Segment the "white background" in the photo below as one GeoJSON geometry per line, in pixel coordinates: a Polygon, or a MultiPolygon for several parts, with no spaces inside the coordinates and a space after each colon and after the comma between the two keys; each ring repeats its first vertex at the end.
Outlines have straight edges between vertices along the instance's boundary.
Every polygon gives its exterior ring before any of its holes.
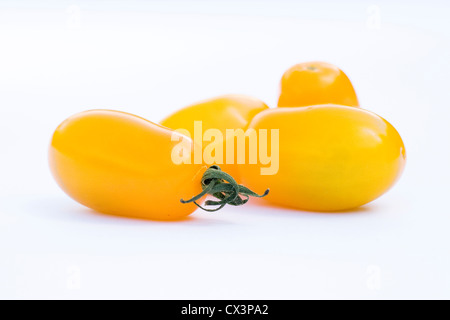
{"type": "Polygon", "coordinates": [[[0,298],[46,298],[258,299],[341,298],[345,299],[450,298],[449,254],[450,104],[450,5],[444,1],[318,1],[311,3],[296,1],[241,1],[39,1],[0,1],[0,298]],[[116,109],[134,113],[156,122],[169,113],[196,101],[226,93],[240,93],[255,96],[275,107],[281,74],[293,64],[312,60],[328,61],[342,68],[354,83],[362,105],[388,119],[403,136],[408,152],[407,168],[401,180],[388,194],[368,205],[348,213],[326,214],[251,206],[225,209],[215,215],[197,211],[187,222],[163,223],[116,218],[95,213],[70,200],[55,184],[48,170],[47,151],[52,132],[62,120],[75,113],[92,108],[116,109]]]}

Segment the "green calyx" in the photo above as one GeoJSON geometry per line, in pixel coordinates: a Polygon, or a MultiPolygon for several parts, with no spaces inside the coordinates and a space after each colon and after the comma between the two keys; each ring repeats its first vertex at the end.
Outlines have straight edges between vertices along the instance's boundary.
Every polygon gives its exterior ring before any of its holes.
{"type": "Polygon", "coordinates": [[[206,170],[202,177],[201,183],[203,191],[199,194],[188,200],[180,200],[182,204],[193,203],[203,210],[210,212],[218,211],[228,204],[234,206],[240,206],[246,204],[249,200],[250,197],[255,197],[260,198],[265,197],[269,192],[269,188],[261,196],[246,187],[238,184],[233,177],[220,169],[220,167],[213,165],[206,170]],[[211,209],[206,208],[198,204],[197,201],[208,194],[218,199],[218,201],[214,200],[208,200],[205,202],[205,206],[218,206],[217,208],[211,209]]]}

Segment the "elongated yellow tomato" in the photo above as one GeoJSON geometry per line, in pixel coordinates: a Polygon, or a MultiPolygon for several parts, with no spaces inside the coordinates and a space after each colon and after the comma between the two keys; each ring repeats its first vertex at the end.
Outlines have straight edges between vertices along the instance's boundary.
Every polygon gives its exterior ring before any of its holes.
{"type": "Polygon", "coordinates": [[[245,129],[256,114],[264,110],[268,109],[268,105],[257,99],[243,95],[225,95],[206,100],[186,107],[176,112],[162,120],[161,124],[174,130],[181,128],[186,129],[194,136],[194,121],[202,121],[202,126],[204,131],[210,129],[220,129],[225,136],[225,129],[245,129]]]}
{"type": "Polygon", "coordinates": [[[361,206],[377,198],[387,191],[401,175],[406,161],[404,144],[396,129],[384,119],[370,112],[358,108],[330,105],[289,108],[278,108],[265,111],[255,117],[249,127],[256,130],[264,129],[268,130],[279,129],[279,171],[272,175],[261,175],[261,165],[246,164],[240,167],[244,183],[251,188],[262,186],[270,188],[270,194],[264,199],[273,204],[305,210],[316,211],[341,211],[361,206]]]}
{"type": "MultiPolygon", "coordinates": [[[[184,108],[174,113],[161,121],[162,125],[174,130],[179,129],[186,129],[198,145],[202,144],[203,149],[215,141],[203,141],[203,134],[208,130],[214,129],[219,130],[223,137],[222,154],[223,161],[211,161],[204,163],[207,165],[219,165],[225,171],[231,174],[237,180],[239,181],[236,157],[232,157],[234,162],[226,161],[227,155],[226,145],[231,138],[227,138],[226,129],[241,129],[245,131],[248,125],[255,115],[262,111],[267,110],[268,106],[260,100],[242,95],[225,95],[197,103],[184,108]],[[194,129],[194,122],[201,122],[201,127],[199,132],[194,129]],[[200,141],[196,140],[200,137],[200,141]]],[[[234,143],[234,148],[231,148],[236,156],[236,143],[234,143]]]]}
{"type": "MultiPolygon", "coordinates": [[[[178,142],[170,140],[174,132],[136,116],[116,111],[94,110],[78,114],[63,122],[57,129],[52,139],[49,156],[52,173],[60,186],[67,194],[80,203],[97,211],[108,214],[158,220],[174,220],[181,219],[192,213],[197,208],[193,203],[185,204],[180,203],[180,198],[188,198],[201,192],[201,177],[206,168],[201,165],[189,164],[175,164],[172,160],[172,150],[178,142]]],[[[191,157],[190,153],[181,156],[191,157]]],[[[185,138],[191,144],[192,140],[185,138]]]]}
{"type": "Polygon", "coordinates": [[[284,74],[281,81],[281,90],[278,105],[280,107],[294,107],[327,104],[334,104],[359,107],[358,99],[352,84],[346,74],[337,67],[331,64],[322,62],[307,62],[295,65],[287,70],[284,74]]]}

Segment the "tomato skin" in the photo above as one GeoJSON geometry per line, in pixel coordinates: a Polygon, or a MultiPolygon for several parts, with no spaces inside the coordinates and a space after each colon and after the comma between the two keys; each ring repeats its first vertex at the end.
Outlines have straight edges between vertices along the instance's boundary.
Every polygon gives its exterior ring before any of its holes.
{"type": "MultiPolygon", "coordinates": [[[[209,129],[217,129],[221,131],[224,138],[223,145],[223,149],[224,159],[223,163],[205,163],[205,165],[219,165],[223,170],[231,175],[238,181],[240,180],[235,157],[234,164],[226,163],[226,129],[242,129],[245,131],[253,117],[262,111],[270,109],[265,103],[257,99],[243,95],[223,95],[188,106],[172,114],[161,121],[161,125],[165,126],[173,130],[180,129],[184,129],[188,130],[194,140],[194,121],[202,121],[203,132],[209,129]]],[[[237,154],[235,142],[234,154],[237,154]]],[[[206,142],[202,145],[204,146],[211,142],[206,142]]]]}
{"type": "Polygon", "coordinates": [[[370,202],[382,195],[395,183],[402,173],[406,160],[405,148],[401,137],[392,125],[374,113],[353,107],[329,105],[288,108],[277,108],[262,112],[254,118],[249,127],[255,129],[279,129],[279,172],[274,175],[260,175],[260,168],[265,166],[245,164],[240,167],[244,184],[250,188],[265,187],[270,188],[270,194],[263,201],[282,206],[311,211],[340,211],[355,208],[370,202]]]}
{"type": "Polygon", "coordinates": [[[196,210],[195,204],[180,204],[180,198],[188,198],[201,192],[200,179],[205,168],[200,165],[174,164],[171,158],[172,147],[179,142],[171,141],[172,131],[133,115],[116,111],[102,110],[92,110],[75,115],[63,122],[55,132],[50,146],[49,157],[51,170],[60,187],[73,199],[90,208],[103,213],[122,216],[156,220],[175,220],[182,219],[196,210]]]}
{"type": "Polygon", "coordinates": [[[294,66],[287,70],[284,74],[281,81],[278,107],[294,107],[327,104],[332,104],[359,107],[358,99],[352,84],[346,74],[337,67],[331,64],[322,62],[306,62],[294,66]]]}

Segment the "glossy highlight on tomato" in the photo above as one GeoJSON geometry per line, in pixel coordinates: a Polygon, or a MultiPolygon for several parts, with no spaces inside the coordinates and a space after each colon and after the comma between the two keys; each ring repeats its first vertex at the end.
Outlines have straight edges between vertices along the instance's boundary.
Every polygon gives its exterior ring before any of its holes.
{"type": "Polygon", "coordinates": [[[337,67],[331,64],[323,62],[308,62],[298,64],[288,69],[284,74],[281,81],[278,107],[295,107],[326,104],[335,104],[348,106],[359,107],[359,102],[355,91],[352,84],[346,74],[337,67]]]}
{"type": "Polygon", "coordinates": [[[406,160],[405,148],[401,137],[394,127],[384,119],[369,111],[351,107],[331,105],[321,105],[317,106],[292,108],[276,108],[262,112],[253,119],[249,127],[255,129],[279,129],[279,172],[273,175],[260,175],[260,165],[244,164],[240,168],[244,184],[252,189],[261,186],[270,188],[270,194],[263,200],[276,205],[311,211],[338,211],[347,210],[361,206],[374,200],[390,189],[399,178],[404,168],[406,160]]]}
{"type": "MultiPolygon", "coordinates": [[[[71,117],[62,123],[54,133],[49,152],[50,167],[55,178],[62,189],[73,199],[90,208],[103,213],[131,217],[156,220],[174,220],[183,219],[198,208],[192,203],[184,204],[180,202],[180,198],[188,198],[202,191],[200,180],[206,167],[194,164],[174,164],[171,158],[172,151],[177,142],[171,140],[173,131],[139,117],[122,112],[105,110],[94,110],[81,113],[71,117]]],[[[192,140],[185,138],[192,146],[192,140]]],[[[182,156],[191,157],[190,153],[182,156]]]]}

